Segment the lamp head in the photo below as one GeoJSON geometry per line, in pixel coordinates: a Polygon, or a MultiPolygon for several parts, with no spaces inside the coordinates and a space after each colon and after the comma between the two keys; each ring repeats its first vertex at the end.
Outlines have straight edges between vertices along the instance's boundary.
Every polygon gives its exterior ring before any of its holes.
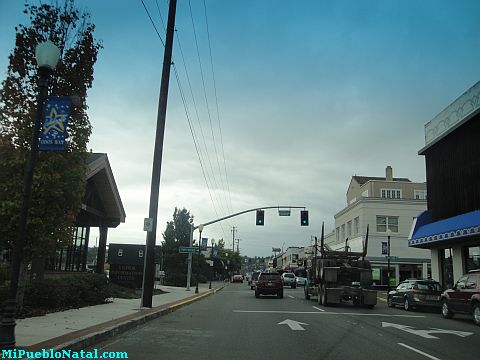
{"type": "Polygon", "coordinates": [[[389,228],[387,231],[387,236],[391,236],[392,232],[389,228]]]}
{"type": "Polygon", "coordinates": [[[202,232],[204,227],[203,223],[202,225],[201,223],[198,227],[199,231],[202,232]]]}
{"type": "Polygon", "coordinates": [[[60,56],[60,51],[54,43],[49,40],[45,41],[47,42],[40,43],[36,46],[35,53],[35,57],[39,68],[46,68],[52,71],[54,70],[59,60],[60,56]]]}

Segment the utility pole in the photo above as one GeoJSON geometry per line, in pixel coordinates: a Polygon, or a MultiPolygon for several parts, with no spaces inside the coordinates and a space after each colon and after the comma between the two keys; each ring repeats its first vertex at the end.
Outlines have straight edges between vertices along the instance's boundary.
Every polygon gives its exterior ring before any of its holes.
{"type": "Polygon", "coordinates": [[[162,158],[167,104],[169,82],[171,65],[176,7],[176,0],[170,0],[166,35],[164,56],[161,80],[157,119],[152,174],[149,213],[149,221],[151,224],[151,228],[147,229],[146,246],[146,251],[144,263],[144,268],[142,290],[142,299],[141,303],[143,307],[152,307],[152,301],[154,282],[155,261],[154,256],[156,238],[158,207],[162,158]]]}
{"type": "Polygon", "coordinates": [[[235,232],[239,230],[234,226],[233,225],[231,232],[232,230],[232,253],[236,252],[234,251],[235,249],[234,250],[235,244],[235,232]]]}

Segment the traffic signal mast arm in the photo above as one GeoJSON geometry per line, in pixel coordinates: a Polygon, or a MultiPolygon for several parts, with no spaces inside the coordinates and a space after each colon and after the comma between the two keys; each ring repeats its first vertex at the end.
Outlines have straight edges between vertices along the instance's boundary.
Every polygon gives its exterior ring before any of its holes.
{"type": "MultiPolygon", "coordinates": [[[[250,212],[254,212],[259,210],[272,209],[290,208],[299,209],[306,209],[306,207],[300,206],[271,206],[267,207],[263,207],[246,210],[226,216],[218,219],[214,220],[201,224],[204,227],[230,218],[250,212]]],[[[194,230],[198,228],[200,225],[196,226],[194,226],[194,230]]]]}

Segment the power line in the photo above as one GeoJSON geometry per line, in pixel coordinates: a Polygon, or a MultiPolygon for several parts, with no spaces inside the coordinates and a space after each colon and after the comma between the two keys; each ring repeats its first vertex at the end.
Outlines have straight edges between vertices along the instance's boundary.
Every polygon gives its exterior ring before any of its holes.
{"type": "MultiPolygon", "coordinates": [[[[218,169],[221,174],[221,170],[218,158],[218,154],[212,122],[210,109],[208,101],[205,82],[199,48],[194,19],[193,18],[193,14],[191,5],[191,1],[189,1],[190,14],[193,30],[195,41],[200,70],[203,88],[204,97],[205,99],[207,112],[209,120],[212,137],[214,148],[218,169]]],[[[224,198],[225,204],[228,209],[228,206],[225,195],[225,191],[223,191],[224,198]]],[[[221,186],[225,189],[223,182],[223,178],[220,176],[221,186]]]]}
{"type": "Polygon", "coordinates": [[[220,119],[218,100],[216,84],[212,52],[208,22],[206,4],[205,0],[203,1],[204,7],[205,19],[206,25],[207,35],[209,47],[210,58],[212,74],[214,90],[216,106],[217,116],[221,142],[222,154],[224,165],[225,177],[229,198],[230,209],[233,214],[233,208],[231,198],[231,194],[229,185],[227,169],[224,148],[222,131],[220,119]]]}
{"type": "MultiPolygon", "coordinates": [[[[197,154],[199,158],[200,163],[209,194],[213,205],[216,216],[219,217],[215,204],[213,200],[208,182],[206,178],[204,169],[200,154],[198,150],[196,136],[193,128],[191,123],[185,96],[181,84],[176,68],[173,62],[172,62],[177,81],[182,99],[187,119],[191,132],[197,154]]],[[[142,0],[141,1],[143,6],[158,37],[162,43],[165,48],[165,44],[147,8],[142,0]]],[[[226,235],[222,225],[220,222],[220,226],[225,237],[226,235]]],[[[158,1],[157,4],[157,9],[160,15],[161,16],[160,10],[158,6],[158,1]]],[[[166,26],[163,22],[163,17],[161,17],[164,28],[166,26]]]]}

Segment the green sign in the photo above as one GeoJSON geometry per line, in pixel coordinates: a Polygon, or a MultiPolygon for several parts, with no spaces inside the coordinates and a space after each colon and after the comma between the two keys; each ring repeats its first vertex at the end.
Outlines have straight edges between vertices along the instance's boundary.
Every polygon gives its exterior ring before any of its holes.
{"type": "Polygon", "coordinates": [[[399,257],[397,256],[386,256],[387,261],[389,259],[392,261],[398,261],[399,259],[399,257]]]}
{"type": "Polygon", "coordinates": [[[372,271],[372,280],[377,281],[381,280],[380,279],[380,268],[373,268],[372,271]]]}
{"type": "Polygon", "coordinates": [[[389,285],[392,286],[396,286],[396,278],[391,276],[389,280],[389,285]]]}
{"type": "Polygon", "coordinates": [[[197,247],[190,247],[180,246],[179,249],[179,253],[187,253],[185,254],[192,253],[197,253],[199,252],[199,248],[197,247]]]}

